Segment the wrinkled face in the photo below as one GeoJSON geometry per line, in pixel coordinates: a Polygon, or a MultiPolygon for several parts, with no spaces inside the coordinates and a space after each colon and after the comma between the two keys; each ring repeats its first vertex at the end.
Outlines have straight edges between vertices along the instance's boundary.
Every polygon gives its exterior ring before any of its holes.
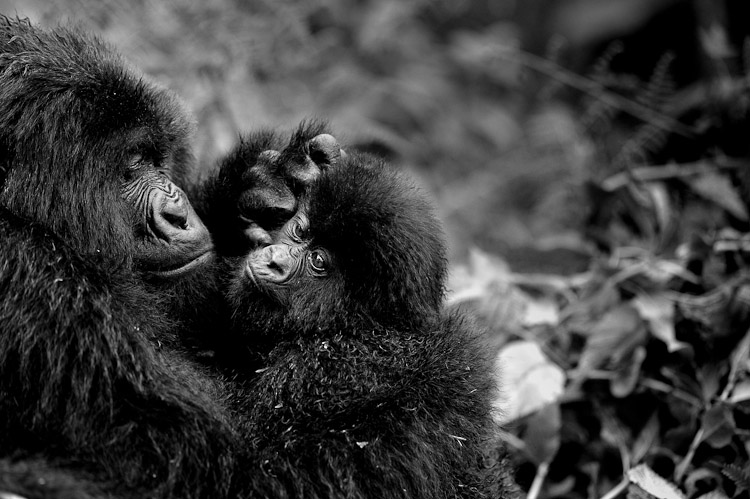
{"type": "Polygon", "coordinates": [[[175,95],[131,71],[123,61],[98,39],[64,27],[49,31],[37,29],[27,22],[4,19],[0,27],[0,207],[48,230],[79,255],[96,259],[105,270],[133,266],[142,276],[171,280],[188,274],[210,258],[211,238],[182,192],[169,178],[170,172],[181,175],[192,161],[189,144],[192,124],[175,95]]]}
{"type": "Polygon", "coordinates": [[[293,294],[313,288],[335,275],[335,263],[333,257],[327,249],[316,246],[309,236],[309,221],[304,207],[282,227],[273,244],[257,248],[244,259],[243,275],[247,280],[246,285],[272,298],[282,305],[290,307],[293,294]]]}
{"type": "Polygon", "coordinates": [[[121,196],[133,210],[135,215],[135,234],[137,242],[135,260],[138,269],[157,279],[171,280],[186,276],[212,259],[212,242],[208,231],[193,209],[185,194],[170,178],[171,163],[175,159],[168,156],[162,157],[151,155],[136,154],[131,160],[125,172],[121,187],[121,196]]]}

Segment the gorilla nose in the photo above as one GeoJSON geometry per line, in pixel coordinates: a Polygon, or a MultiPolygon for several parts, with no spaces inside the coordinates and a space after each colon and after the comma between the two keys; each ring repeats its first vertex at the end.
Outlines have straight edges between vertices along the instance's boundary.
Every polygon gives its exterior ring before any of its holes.
{"type": "Polygon", "coordinates": [[[274,244],[261,249],[267,268],[271,271],[278,274],[287,274],[291,266],[291,257],[289,249],[285,245],[274,244]]]}
{"type": "Polygon", "coordinates": [[[137,257],[142,268],[160,279],[173,279],[190,273],[210,260],[213,244],[209,232],[195,212],[184,193],[174,185],[167,189],[153,189],[157,192],[150,197],[150,208],[147,215],[148,233],[137,257]]]}
{"type": "Polygon", "coordinates": [[[161,203],[157,202],[154,210],[153,229],[157,236],[162,239],[169,240],[176,234],[189,228],[189,205],[183,200],[183,196],[177,194],[173,196],[167,195],[161,196],[161,203]]]}
{"type": "Polygon", "coordinates": [[[206,228],[191,206],[184,193],[175,186],[168,192],[160,192],[152,201],[152,219],[150,225],[152,231],[157,238],[170,245],[176,244],[190,252],[189,248],[194,248],[196,251],[204,246],[210,246],[210,237],[206,228]]]}

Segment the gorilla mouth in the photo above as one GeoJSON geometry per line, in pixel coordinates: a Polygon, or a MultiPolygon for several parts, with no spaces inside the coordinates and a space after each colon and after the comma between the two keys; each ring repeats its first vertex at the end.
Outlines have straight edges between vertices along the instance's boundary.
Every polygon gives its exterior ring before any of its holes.
{"type": "Polygon", "coordinates": [[[186,262],[182,261],[170,267],[161,267],[158,269],[152,269],[148,271],[151,275],[164,279],[174,279],[190,273],[206,264],[212,259],[213,251],[210,249],[186,262]]]}
{"type": "Polygon", "coordinates": [[[249,280],[251,284],[257,288],[261,288],[258,284],[257,279],[251,265],[247,262],[245,262],[244,269],[244,274],[249,280]]]}

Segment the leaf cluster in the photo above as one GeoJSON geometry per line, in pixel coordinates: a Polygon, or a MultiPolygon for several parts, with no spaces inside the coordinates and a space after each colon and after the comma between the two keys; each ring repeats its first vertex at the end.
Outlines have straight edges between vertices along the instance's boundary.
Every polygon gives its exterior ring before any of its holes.
{"type": "Polygon", "coordinates": [[[725,136],[746,125],[748,110],[736,105],[748,101],[747,73],[699,82],[688,90],[675,90],[668,81],[669,56],[662,58],[650,81],[640,82],[606,71],[608,54],[590,76],[565,78],[585,83],[580,124],[597,148],[581,190],[590,211],[582,230],[590,260],[586,271],[567,275],[519,273],[497,256],[477,250],[453,276],[450,305],[471,309],[489,330],[498,349],[498,374],[504,392],[497,405],[505,411],[500,419],[509,429],[508,442],[516,449],[520,466],[519,479],[531,496],[679,498],[712,497],[750,497],[750,272],[750,222],[746,179],[750,156],[726,145],[725,136]],[[686,138],[702,145],[688,153],[679,147],[686,138]]]}

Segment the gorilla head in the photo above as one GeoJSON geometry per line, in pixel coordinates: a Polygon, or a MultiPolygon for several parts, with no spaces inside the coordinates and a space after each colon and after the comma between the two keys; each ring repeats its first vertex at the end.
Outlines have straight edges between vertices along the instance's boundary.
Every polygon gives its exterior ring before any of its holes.
{"type": "Polygon", "coordinates": [[[344,322],[355,329],[366,328],[368,323],[376,323],[384,327],[417,328],[434,319],[442,303],[446,270],[444,235],[430,205],[404,174],[374,158],[353,154],[336,167],[320,174],[312,184],[298,211],[275,236],[274,244],[257,247],[246,257],[242,275],[235,279],[229,291],[237,314],[246,311],[253,316],[242,322],[266,331],[278,341],[278,334],[328,328],[335,322],[344,322]],[[259,320],[260,314],[267,314],[263,320],[259,320]]]}
{"type": "Polygon", "coordinates": [[[170,178],[183,176],[192,159],[187,141],[192,127],[178,101],[166,90],[157,88],[126,68],[122,60],[96,40],[62,31],[48,32],[35,29],[27,22],[1,18],[0,24],[0,206],[22,218],[36,223],[62,239],[79,254],[94,256],[111,268],[130,266],[151,276],[170,279],[186,274],[207,260],[212,245],[208,233],[183,193],[170,178]]]}
{"type": "Polygon", "coordinates": [[[55,484],[77,488],[114,490],[126,497],[220,497],[230,484],[233,433],[219,398],[201,386],[213,382],[201,376],[165,339],[177,338],[170,315],[156,298],[177,296],[173,283],[191,281],[176,278],[191,275],[211,257],[211,239],[172,177],[178,182],[192,160],[187,139],[191,128],[178,102],[167,92],[142,79],[96,38],[64,27],[48,31],[31,26],[29,22],[0,17],[0,291],[0,490],[33,497],[90,497],[82,492],[54,495],[55,484]],[[160,293],[168,281],[170,293],[160,293]]]}

